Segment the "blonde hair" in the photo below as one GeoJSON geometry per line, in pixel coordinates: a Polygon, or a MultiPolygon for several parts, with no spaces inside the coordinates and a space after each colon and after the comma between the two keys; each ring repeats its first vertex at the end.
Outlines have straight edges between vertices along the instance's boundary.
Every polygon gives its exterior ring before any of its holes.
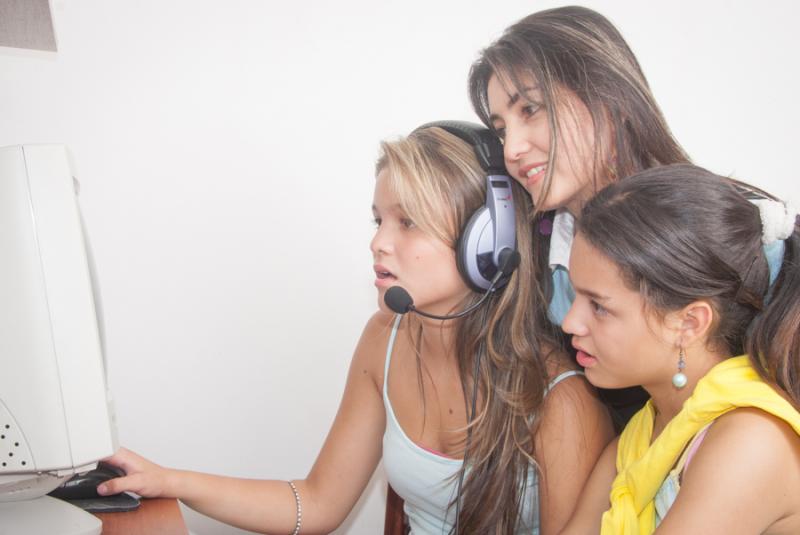
{"type": "MultiPolygon", "coordinates": [[[[547,382],[545,362],[549,355],[547,349],[560,344],[555,326],[534,332],[536,324],[544,324],[541,307],[533,306],[537,297],[534,282],[534,259],[545,257],[534,250],[530,214],[533,210],[530,198],[516,181],[512,181],[516,220],[517,248],[521,256],[520,264],[503,290],[492,293],[476,313],[455,320],[455,349],[467,413],[471,413],[466,394],[477,388],[479,405],[471,423],[471,438],[465,454],[469,459],[463,487],[459,524],[464,533],[513,533],[518,523],[526,481],[530,470],[535,470],[533,438],[547,382]]],[[[469,144],[439,128],[429,128],[413,132],[407,138],[382,144],[382,154],[376,165],[376,172],[387,170],[390,183],[407,215],[425,232],[455,246],[458,235],[472,214],[486,200],[484,174],[469,144]]],[[[469,306],[483,295],[472,292],[461,306],[469,306]]],[[[422,385],[419,359],[418,377],[422,385]]]]}
{"type": "Polygon", "coordinates": [[[454,248],[460,231],[470,216],[482,203],[485,196],[482,170],[477,161],[471,146],[440,128],[427,128],[414,132],[406,138],[381,143],[381,156],[376,165],[376,174],[385,169],[389,171],[388,176],[390,187],[397,196],[404,212],[426,233],[439,239],[454,248]]]}

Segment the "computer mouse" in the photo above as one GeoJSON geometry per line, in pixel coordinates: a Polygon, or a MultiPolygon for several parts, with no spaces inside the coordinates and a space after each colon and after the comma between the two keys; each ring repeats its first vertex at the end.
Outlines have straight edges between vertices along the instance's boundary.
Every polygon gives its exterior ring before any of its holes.
{"type": "Polygon", "coordinates": [[[66,500],[72,500],[96,498],[101,497],[97,493],[97,486],[104,481],[126,475],[123,470],[113,465],[101,461],[96,468],[85,473],[75,475],[61,486],[51,492],[50,496],[66,500]]]}

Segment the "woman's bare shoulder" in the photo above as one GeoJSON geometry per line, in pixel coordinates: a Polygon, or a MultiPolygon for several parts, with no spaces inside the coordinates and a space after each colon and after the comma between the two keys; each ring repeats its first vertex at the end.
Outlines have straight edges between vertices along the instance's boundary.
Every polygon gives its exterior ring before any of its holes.
{"type": "Polygon", "coordinates": [[[540,417],[539,433],[541,437],[578,439],[582,443],[597,441],[599,447],[598,454],[613,436],[613,427],[607,407],[600,399],[595,389],[581,372],[560,379],[556,384],[552,384],[552,380],[565,372],[581,370],[571,360],[568,354],[553,352],[549,360],[548,370],[550,385],[545,397],[540,417]]]}
{"type": "Polygon", "coordinates": [[[353,356],[352,367],[357,367],[364,373],[369,374],[380,388],[382,381],[386,352],[395,319],[395,315],[381,311],[377,311],[369,318],[364,327],[353,356]]]}
{"type": "Polygon", "coordinates": [[[665,533],[796,533],[800,523],[800,506],[796,498],[800,493],[800,437],[786,422],[761,410],[750,408],[737,408],[718,418],[713,424],[682,475],[681,489],[675,502],[660,529],[665,533]],[[710,508],[718,507],[720,503],[725,504],[729,511],[737,513],[721,517],[707,514],[710,508]]]}
{"type": "Polygon", "coordinates": [[[794,462],[800,468],[800,435],[783,419],[759,409],[746,407],[733,410],[718,418],[710,428],[702,446],[708,450],[719,448],[721,450],[730,451],[729,444],[734,443],[742,446],[734,449],[730,453],[742,455],[747,458],[739,459],[751,465],[758,460],[752,457],[764,457],[768,459],[768,464],[773,462],[776,470],[786,462],[794,462]]]}

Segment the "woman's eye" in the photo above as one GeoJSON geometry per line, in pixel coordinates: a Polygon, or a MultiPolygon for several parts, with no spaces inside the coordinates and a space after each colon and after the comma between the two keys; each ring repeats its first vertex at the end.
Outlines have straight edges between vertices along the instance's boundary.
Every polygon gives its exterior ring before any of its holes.
{"type": "Polygon", "coordinates": [[[521,110],[522,114],[525,118],[529,118],[535,114],[540,108],[540,106],[536,104],[530,103],[523,106],[521,110]]]}
{"type": "Polygon", "coordinates": [[[506,132],[505,128],[495,128],[494,131],[497,136],[502,144],[504,144],[505,136],[506,132]]]}
{"type": "Polygon", "coordinates": [[[595,315],[602,316],[606,315],[608,313],[607,309],[595,301],[591,299],[590,304],[590,305],[595,315]]]}
{"type": "Polygon", "coordinates": [[[401,224],[404,228],[409,229],[413,228],[415,226],[414,222],[410,219],[406,218],[402,218],[400,221],[401,224]]]}
{"type": "Polygon", "coordinates": [[[373,219],[373,223],[376,228],[380,227],[382,221],[381,219],[376,217],[376,218],[373,219]]]}

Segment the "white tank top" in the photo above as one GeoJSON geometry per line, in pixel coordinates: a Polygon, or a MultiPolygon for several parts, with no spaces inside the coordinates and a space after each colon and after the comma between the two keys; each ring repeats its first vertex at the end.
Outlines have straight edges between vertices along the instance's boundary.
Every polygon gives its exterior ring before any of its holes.
{"type": "MultiPolygon", "coordinates": [[[[383,392],[383,398],[386,414],[386,428],[383,438],[383,462],[390,485],[404,501],[404,508],[413,535],[445,535],[451,532],[455,518],[455,507],[448,507],[455,497],[457,485],[457,476],[463,461],[436,454],[421,447],[408,438],[396,418],[388,394],[388,376],[393,346],[402,316],[398,315],[395,320],[386,352],[383,392]]],[[[528,473],[519,526],[515,533],[539,535],[538,497],[538,480],[536,471],[532,466],[528,473]]],[[[548,386],[548,391],[564,378],[583,373],[578,371],[567,371],[552,380],[548,386]]]]}

